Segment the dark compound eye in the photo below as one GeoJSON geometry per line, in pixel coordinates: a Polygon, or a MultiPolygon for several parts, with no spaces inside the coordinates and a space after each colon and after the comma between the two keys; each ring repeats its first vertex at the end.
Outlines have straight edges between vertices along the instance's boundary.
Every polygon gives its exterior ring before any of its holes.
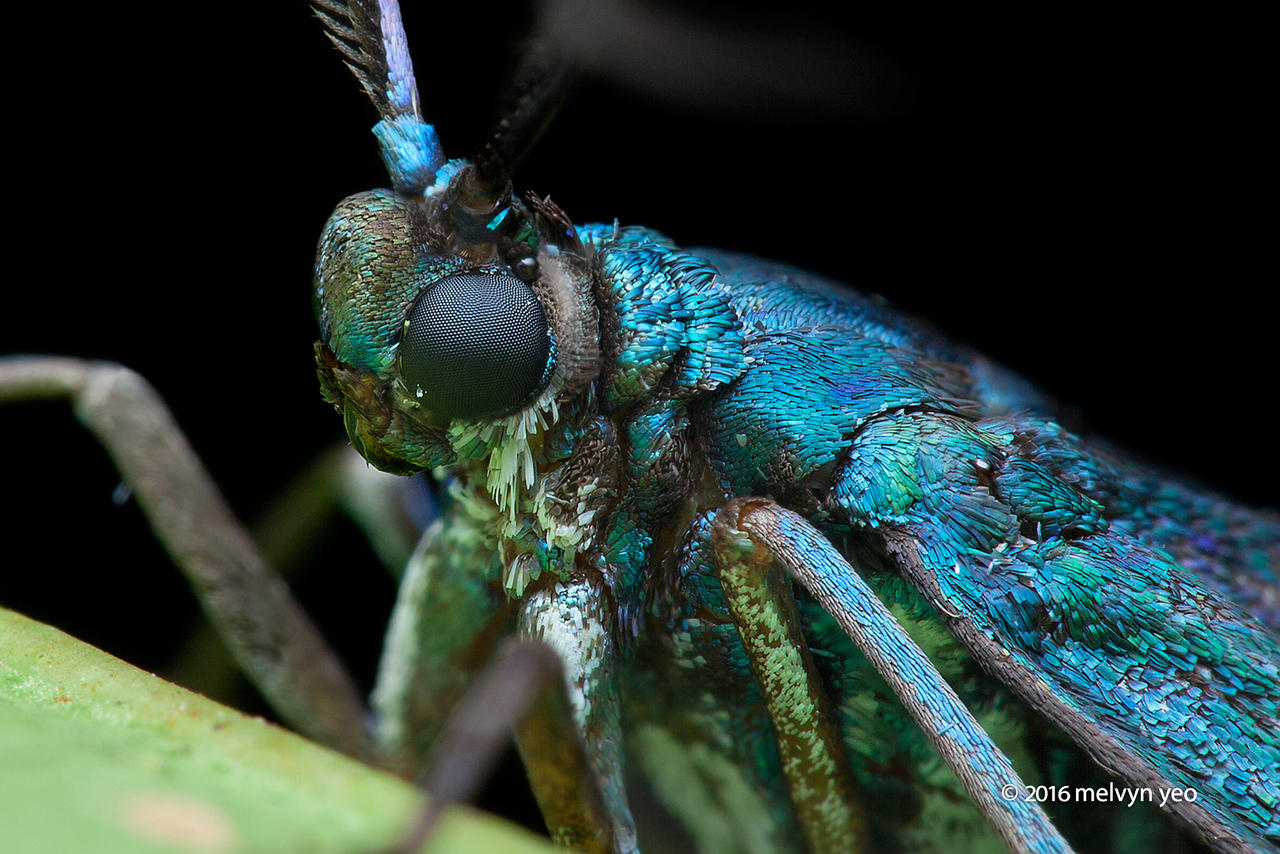
{"type": "Polygon", "coordinates": [[[400,350],[401,375],[406,385],[431,413],[444,417],[475,417],[501,413],[519,407],[536,391],[544,375],[550,350],[549,327],[539,302],[529,286],[510,274],[464,273],[442,279],[419,297],[411,312],[400,350]]]}

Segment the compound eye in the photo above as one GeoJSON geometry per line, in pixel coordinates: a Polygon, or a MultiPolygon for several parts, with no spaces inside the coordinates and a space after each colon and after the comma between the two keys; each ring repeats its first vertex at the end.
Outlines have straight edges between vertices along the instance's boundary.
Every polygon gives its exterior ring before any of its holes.
{"type": "Polygon", "coordinates": [[[409,320],[400,349],[401,376],[407,386],[430,412],[445,418],[493,415],[518,408],[538,389],[546,371],[550,347],[548,325],[539,301],[528,285],[512,275],[500,273],[464,273],[446,277],[424,292],[410,311],[409,320]]]}

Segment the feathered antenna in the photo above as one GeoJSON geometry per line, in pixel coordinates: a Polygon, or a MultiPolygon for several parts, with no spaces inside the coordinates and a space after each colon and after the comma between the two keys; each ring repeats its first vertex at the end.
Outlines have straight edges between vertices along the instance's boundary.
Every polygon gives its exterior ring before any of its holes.
{"type": "Polygon", "coordinates": [[[313,11],[323,24],[326,33],[381,115],[381,121],[372,129],[379,142],[383,159],[395,189],[404,195],[417,195],[434,183],[436,173],[445,160],[434,128],[422,120],[416,83],[397,0],[312,0],[313,11]]]}

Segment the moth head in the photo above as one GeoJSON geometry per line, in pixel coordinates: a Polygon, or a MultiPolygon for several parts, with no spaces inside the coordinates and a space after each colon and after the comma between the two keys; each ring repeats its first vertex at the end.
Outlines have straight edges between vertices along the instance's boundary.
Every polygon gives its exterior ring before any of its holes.
{"type": "MultiPolygon", "coordinates": [[[[551,405],[555,399],[575,394],[594,373],[596,332],[589,267],[572,229],[552,228],[541,214],[531,217],[523,203],[507,202],[495,227],[478,234],[449,215],[451,195],[447,185],[415,199],[389,189],[360,193],[341,201],[326,224],[318,246],[313,293],[321,333],[319,367],[325,394],[346,416],[354,445],[363,451],[373,445],[397,445],[379,438],[412,422],[420,433],[442,434],[457,422],[496,422],[551,405]],[[559,242],[546,239],[552,230],[559,242]]],[[[449,461],[411,454],[416,469],[449,461]]],[[[390,447],[383,450],[403,458],[405,449],[390,447]]],[[[369,459],[385,468],[385,461],[375,452],[369,459]]]]}
{"type": "Polygon", "coordinates": [[[322,337],[316,348],[322,391],[343,414],[352,443],[375,465],[393,471],[412,471],[452,462],[463,444],[468,457],[481,454],[473,439],[500,443],[507,434],[524,437],[554,421],[557,402],[580,391],[594,375],[598,364],[596,314],[586,253],[567,217],[548,200],[523,202],[512,195],[509,173],[544,125],[558,82],[557,73],[520,75],[514,111],[502,118],[473,162],[445,159],[433,127],[423,121],[398,6],[390,0],[317,3],[316,13],[382,117],[374,129],[393,187],[356,194],[340,202],[324,227],[317,251],[313,295],[322,337]]]}

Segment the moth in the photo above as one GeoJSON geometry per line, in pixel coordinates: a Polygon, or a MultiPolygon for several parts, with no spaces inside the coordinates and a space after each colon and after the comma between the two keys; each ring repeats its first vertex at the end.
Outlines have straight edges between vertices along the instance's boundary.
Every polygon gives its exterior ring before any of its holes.
{"type": "MultiPolygon", "coordinates": [[[[997,330],[1001,328],[1001,323],[992,323],[993,329],[997,330]]],[[[1005,323],[1014,323],[1014,319],[1007,319],[1005,323]]],[[[657,219],[652,221],[660,225],[660,223],[657,223],[657,219]]],[[[1019,321],[1025,318],[1018,318],[1019,321]]],[[[852,250],[849,250],[850,254],[852,254],[852,250]]],[[[998,312],[993,312],[993,314],[998,314],[998,312]]],[[[425,100],[429,101],[429,97],[425,100]]],[[[696,237],[695,237],[695,239],[701,239],[696,237]]],[[[1019,314],[1016,311],[1015,314],[1019,314]]],[[[1005,320],[1002,317],[1001,320],[1005,320]]],[[[447,133],[447,131],[444,132],[447,133]]]]}

